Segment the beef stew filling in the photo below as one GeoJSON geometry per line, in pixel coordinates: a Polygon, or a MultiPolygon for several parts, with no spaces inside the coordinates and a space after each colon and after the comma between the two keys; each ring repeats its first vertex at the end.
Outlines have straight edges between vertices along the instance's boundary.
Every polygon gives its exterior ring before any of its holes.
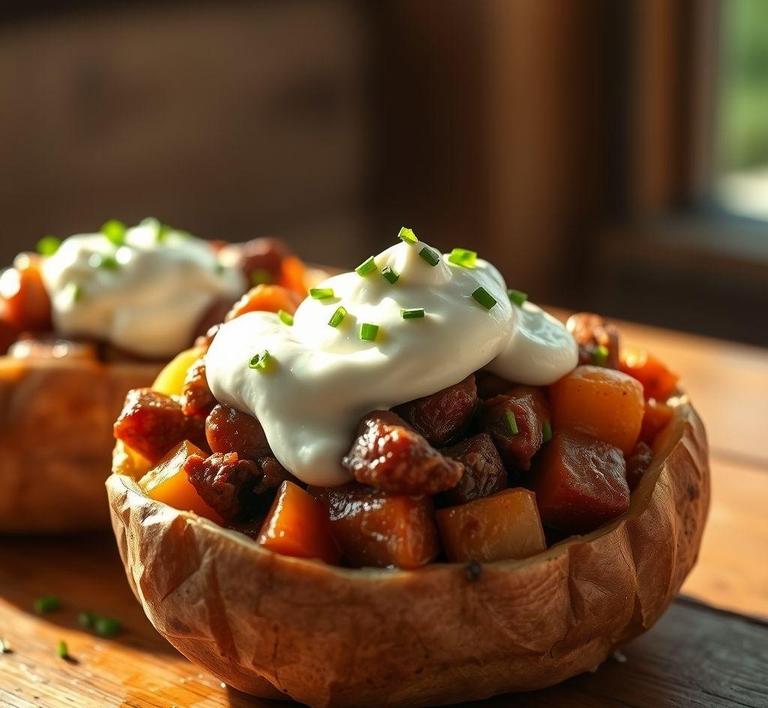
{"type": "MultiPolygon", "coordinates": [[[[145,389],[131,392],[115,428],[116,437],[159,467],[146,475],[167,500],[170,479],[187,500],[195,493],[201,502],[187,508],[248,536],[271,550],[356,567],[418,568],[436,560],[479,562],[528,557],[572,535],[591,532],[628,511],[631,494],[651,467],[653,439],[672,417],[672,408],[664,401],[637,398],[638,381],[613,367],[615,350],[601,365],[580,366],[551,386],[521,386],[482,369],[448,388],[388,410],[376,410],[363,417],[341,462],[355,481],[336,487],[307,486],[290,474],[275,457],[258,419],[215,400],[208,386],[203,358],[189,368],[179,400],[145,389]],[[632,426],[617,429],[610,405],[632,426]],[[580,400],[586,409],[574,418],[580,400]]],[[[599,317],[583,314],[574,321],[580,344],[618,347],[618,337],[599,317]]]]}

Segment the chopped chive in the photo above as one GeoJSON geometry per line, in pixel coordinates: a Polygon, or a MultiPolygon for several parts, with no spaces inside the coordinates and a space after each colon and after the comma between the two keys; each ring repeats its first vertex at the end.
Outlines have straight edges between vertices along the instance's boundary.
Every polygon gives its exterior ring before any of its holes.
{"type": "Polygon", "coordinates": [[[60,609],[61,605],[61,600],[57,597],[52,595],[48,595],[36,599],[34,602],[34,608],[36,613],[42,615],[50,613],[60,609]]]}
{"type": "Polygon", "coordinates": [[[519,431],[516,419],[514,412],[510,411],[506,411],[505,416],[506,421],[506,425],[508,432],[512,435],[516,435],[519,431]]]}
{"type": "Polygon", "coordinates": [[[166,238],[173,229],[169,225],[163,224],[158,222],[158,226],[156,234],[156,239],[158,242],[162,242],[166,240],[166,238]]]}
{"type": "Polygon", "coordinates": [[[545,420],[542,426],[543,443],[549,442],[552,438],[552,429],[551,424],[549,420],[545,420]]]}
{"type": "Polygon", "coordinates": [[[348,313],[347,311],[343,306],[339,306],[334,312],[330,319],[328,323],[330,326],[335,328],[339,326],[343,321],[348,313]]]}
{"type": "Polygon", "coordinates": [[[608,361],[609,351],[607,347],[603,345],[599,345],[591,352],[591,360],[593,365],[598,366],[605,367],[608,361]]]}
{"type": "Polygon", "coordinates": [[[263,351],[263,352],[252,357],[249,362],[249,368],[257,370],[265,370],[273,360],[273,358],[267,349],[263,351]]]}
{"type": "Polygon", "coordinates": [[[95,268],[98,268],[106,270],[118,270],[121,266],[113,255],[95,254],[89,259],[89,263],[95,268]]]}
{"type": "Polygon", "coordinates": [[[78,623],[81,627],[89,629],[93,628],[97,617],[94,613],[87,611],[83,611],[78,614],[78,623]]]}
{"type": "Polygon", "coordinates": [[[448,258],[449,262],[462,267],[472,269],[476,268],[477,253],[471,250],[459,248],[453,248],[448,258]]]}
{"type": "Polygon", "coordinates": [[[357,267],[356,266],[355,271],[359,276],[364,277],[377,270],[377,267],[373,256],[371,256],[367,259],[357,267]]]}
{"type": "Polygon", "coordinates": [[[36,248],[37,252],[44,256],[51,256],[55,254],[61,245],[61,241],[57,236],[48,235],[41,238],[37,243],[36,248]]]}
{"type": "Polygon", "coordinates": [[[374,341],[378,334],[379,326],[374,324],[368,323],[362,323],[360,329],[359,336],[361,340],[366,341],[374,341]]]}
{"type": "Polygon", "coordinates": [[[510,301],[514,304],[520,307],[525,303],[528,298],[527,293],[518,290],[512,289],[508,289],[507,292],[510,301]]]}
{"type": "Polygon", "coordinates": [[[69,657],[68,648],[67,643],[63,640],[59,640],[57,644],[57,654],[60,658],[65,659],[69,657]]]}
{"type": "Polygon", "coordinates": [[[220,262],[216,262],[215,267],[214,265],[215,271],[216,275],[222,275],[225,271],[225,266],[220,262]]]}
{"type": "Polygon", "coordinates": [[[382,269],[382,276],[391,284],[395,284],[398,280],[400,276],[389,266],[387,266],[382,269]]]}
{"type": "Polygon", "coordinates": [[[473,299],[474,299],[485,308],[489,310],[497,304],[496,300],[484,287],[478,287],[472,294],[473,299]]]}
{"type": "Polygon", "coordinates": [[[71,283],[68,287],[71,294],[71,301],[74,303],[79,302],[82,298],[84,294],[83,288],[80,284],[76,283],[71,283]]]}
{"type": "Polygon", "coordinates": [[[401,309],[401,315],[403,319],[416,319],[425,317],[425,312],[424,308],[410,308],[406,309],[401,309]]]}
{"type": "Polygon", "coordinates": [[[125,243],[126,227],[124,223],[116,219],[112,219],[102,224],[100,231],[114,246],[121,246],[125,243]]]}
{"type": "Polygon", "coordinates": [[[113,637],[120,633],[122,629],[122,624],[118,619],[102,616],[96,616],[94,620],[93,629],[96,634],[101,637],[113,637]]]}
{"type": "Polygon", "coordinates": [[[4,638],[0,638],[0,654],[12,653],[12,649],[8,640],[4,638]]]}
{"type": "Polygon", "coordinates": [[[310,288],[309,292],[310,296],[314,299],[321,300],[330,299],[335,297],[334,290],[331,288],[310,288]]]}
{"type": "Polygon", "coordinates": [[[440,254],[426,246],[424,246],[419,252],[420,257],[432,266],[436,266],[440,261],[440,254]]]}
{"type": "Polygon", "coordinates": [[[252,271],[250,275],[250,279],[251,285],[255,287],[255,286],[263,284],[270,284],[272,280],[271,274],[267,269],[257,268],[252,271]]]}
{"type": "Polygon", "coordinates": [[[401,227],[398,234],[398,238],[405,242],[409,244],[414,244],[418,242],[418,240],[413,230],[409,228],[405,227],[401,227]]]}
{"type": "Polygon", "coordinates": [[[286,325],[291,326],[294,324],[294,318],[292,314],[281,309],[279,309],[277,314],[280,320],[286,325]]]}

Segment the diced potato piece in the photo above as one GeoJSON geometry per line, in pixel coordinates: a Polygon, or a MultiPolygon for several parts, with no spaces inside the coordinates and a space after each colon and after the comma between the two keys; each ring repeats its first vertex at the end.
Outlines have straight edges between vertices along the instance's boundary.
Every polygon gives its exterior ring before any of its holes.
{"type": "Polygon", "coordinates": [[[407,569],[418,568],[434,560],[439,552],[438,536],[434,521],[432,499],[427,496],[409,496],[389,494],[366,486],[352,483],[341,487],[312,489],[310,493],[328,502],[332,531],[348,564],[355,566],[388,567],[392,566],[407,569]]]}
{"type": "Polygon", "coordinates": [[[646,397],[655,399],[663,402],[673,395],[677,387],[679,376],[668,369],[665,364],[651,353],[641,350],[625,350],[622,354],[620,362],[620,370],[641,382],[646,397]]]}
{"type": "Polygon", "coordinates": [[[522,488],[513,488],[459,506],[447,508],[437,511],[436,516],[443,547],[449,560],[453,562],[463,562],[471,560],[486,562],[509,559],[520,559],[529,557],[546,549],[545,538],[533,491],[522,488]]]}
{"type": "Polygon", "coordinates": [[[642,387],[637,380],[619,371],[595,366],[580,366],[551,386],[550,397],[554,430],[563,429],[577,430],[620,448],[626,456],[633,449],[638,439],[645,408],[642,387]]]}
{"type": "Polygon", "coordinates": [[[617,447],[575,431],[556,430],[552,439],[537,459],[533,471],[533,487],[543,523],[552,528],[571,533],[587,533],[625,512],[629,506],[630,495],[626,477],[626,465],[624,457],[617,447]]]}
{"type": "Polygon", "coordinates": [[[331,532],[325,507],[301,488],[292,482],[284,481],[280,487],[274,502],[265,520],[257,540],[260,545],[279,554],[297,557],[320,559],[330,564],[337,564],[339,560],[339,552],[331,532]]]}
{"type": "Polygon", "coordinates": [[[203,354],[202,350],[198,348],[191,348],[180,353],[163,368],[156,378],[152,386],[154,391],[170,396],[182,394],[187,373],[192,366],[203,354]]]}
{"type": "Polygon", "coordinates": [[[194,487],[190,482],[184,469],[185,461],[192,455],[199,455],[206,458],[206,453],[189,441],[183,441],[174,448],[153,468],[142,477],[138,483],[141,489],[151,498],[180,510],[192,511],[199,515],[221,524],[222,519],[198,494],[194,487]]]}

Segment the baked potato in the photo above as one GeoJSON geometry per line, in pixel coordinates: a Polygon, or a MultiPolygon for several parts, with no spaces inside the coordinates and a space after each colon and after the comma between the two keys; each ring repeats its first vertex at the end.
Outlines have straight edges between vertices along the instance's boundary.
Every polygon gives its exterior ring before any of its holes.
{"type": "Polygon", "coordinates": [[[477,564],[433,564],[417,570],[346,569],[269,552],[246,537],[200,517],[149,499],[135,483],[145,469],[118,444],[107,487],[112,524],[131,588],[156,629],[181,652],[235,688],[264,698],[290,698],[312,705],[426,705],[480,699],[504,692],[540,689],[596,667],[618,647],[652,626],[666,609],[696,561],[709,504],[710,490],[707,443],[703,424],[685,396],[673,400],[673,418],[655,439],[653,462],[634,492],[628,512],[589,535],[571,537],[528,559],[477,564]]]}
{"type": "Polygon", "coordinates": [[[103,482],[114,444],[112,426],[128,390],[151,385],[169,356],[190,345],[196,335],[204,335],[256,281],[263,306],[287,307],[306,293],[304,265],[274,238],[260,238],[241,244],[207,243],[149,219],[130,229],[115,221],[107,222],[99,233],[73,236],[61,242],[52,236],[41,240],[38,254],[22,253],[0,277],[0,480],[4,488],[0,503],[0,533],[44,533],[71,532],[108,527],[108,513],[104,500],[103,482]]]}

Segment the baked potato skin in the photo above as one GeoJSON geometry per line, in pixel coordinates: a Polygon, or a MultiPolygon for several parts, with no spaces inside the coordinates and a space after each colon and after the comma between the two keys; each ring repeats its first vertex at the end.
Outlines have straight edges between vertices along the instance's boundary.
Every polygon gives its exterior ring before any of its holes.
{"type": "Polygon", "coordinates": [[[161,366],[152,364],[106,364],[87,359],[26,358],[0,357],[0,533],[54,533],[82,531],[108,527],[109,516],[104,494],[105,465],[110,459],[114,443],[111,425],[122,406],[126,391],[137,386],[149,386],[161,366]]]}
{"type": "Polygon", "coordinates": [[[130,458],[117,453],[113,473],[107,482],[113,526],[130,585],[155,627],[181,652],[239,690],[268,698],[287,697],[312,705],[416,705],[450,703],[545,687],[599,666],[615,648],[652,626],[674,597],[695,562],[707,514],[710,494],[707,443],[702,422],[689,404],[678,405],[672,423],[656,439],[656,462],[634,493],[628,513],[592,534],[568,540],[529,560],[487,563],[476,578],[462,565],[436,564],[417,571],[349,570],[266,552],[248,539],[199,518],[147,499],[133,482],[130,458]]]}

